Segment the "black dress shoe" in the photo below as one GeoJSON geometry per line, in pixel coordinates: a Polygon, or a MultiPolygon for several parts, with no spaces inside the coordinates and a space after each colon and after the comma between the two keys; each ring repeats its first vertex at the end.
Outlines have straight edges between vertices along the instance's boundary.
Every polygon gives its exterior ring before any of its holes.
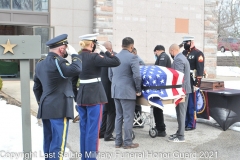
{"type": "Polygon", "coordinates": [[[184,131],[188,131],[195,130],[195,128],[192,128],[188,127],[184,129],[186,130],[184,131]]]}
{"type": "Polygon", "coordinates": [[[109,137],[111,138],[104,138],[104,141],[115,141],[115,138],[113,137],[109,137]]]}
{"type": "Polygon", "coordinates": [[[158,131],[158,135],[156,136],[161,137],[165,137],[167,135],[166,132],[167,131],[158,131]]]}
{"type": "Polygon", "coordinates": [[[104,138],[104,135],[99,135],[100,140],[102,138],[104,138]]]}

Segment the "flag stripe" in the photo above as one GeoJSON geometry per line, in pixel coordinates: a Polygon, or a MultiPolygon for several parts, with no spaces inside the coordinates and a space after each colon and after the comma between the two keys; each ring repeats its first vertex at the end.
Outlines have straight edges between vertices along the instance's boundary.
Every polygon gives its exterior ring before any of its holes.
{"type": "MultiPolygon", "coordinates": [[[[184,75],[180,72],[173,69],[160,66],[140,66],[140,71],[142,79],[142,85],[146,87],[155,86],[165,86],[182,85],[184,75]]],[[[177,104],[181,101],[181,96],[186,94],[182,88],[170,88],[168,89],[150,89],[142,90],[143,96],[148,100],[150,104],[158,107],[162,109],[164,108],[161,101],[164,100],[174,99],[174,103],[177,104]]]]}

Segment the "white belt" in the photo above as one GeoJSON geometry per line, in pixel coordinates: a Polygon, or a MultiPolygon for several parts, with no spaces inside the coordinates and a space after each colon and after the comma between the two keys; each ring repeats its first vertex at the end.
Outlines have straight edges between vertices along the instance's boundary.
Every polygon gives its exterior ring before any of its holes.
{"type": "Polygon", "coordinates": [[[92,83],[101,81],[101,78],[92,78],[94,79],[81,80],[80,78],[80,83],[92,83]]]}

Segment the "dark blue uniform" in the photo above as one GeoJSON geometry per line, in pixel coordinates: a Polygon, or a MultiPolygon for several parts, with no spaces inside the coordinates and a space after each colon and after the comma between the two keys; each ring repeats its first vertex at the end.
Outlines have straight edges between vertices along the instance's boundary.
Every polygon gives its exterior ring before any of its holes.
{"type": "Polygon", "coordinates": [[[34,88],[33,88],[36,98],[39,103],[39,107],[38,111],[37,118],[42,119],[62,118],[65,117],[73,119],[73,102],[74,94],[72,88],[71,77],[79,74],[81,70],[81,64],[80,60],[77,56],[73,56],[72,64],[70,65],[67,60],[63,58],[52,52],[49,52],[47,58],[37,63],[35,72],[34,81],[34,88]],[[55,63],[55,59],[57,59],[59,65],[64,76],[69,78],[63,78],[60,74],[55,63]]]}
{"type": "MultiPolygon", "coordinates": [[[[185,50],[184,49],[183,53],[187,58],[190,64],[191,73],[192,71],[193,73],[195,69],[196,71],[196,75],[194,76],[198,76],[203,77],[204,69],[204,54],[199,50],[194,47],[190,50],[191,51],[185,50]]],[[[189,94],[188,106],[187,109],[185,125],[186,130],[196,129],[196,95],[194,91],[193,92],[189,94]]],[[[194,78],[193,75],[194,74],[190,73],[191,83],[192,90],[193,90],[193,86],[200,87],[200,81],[196,79],[194,82],[194,78]]]]}
{"type": "Polygon", "coordinates": [[[112,55],[108,52],[104,53],[107,55],[103,56],[97,53],[92,53],[89,50],[83,49],[80,54],[82,59],[82,71],[79,76],[80,80],[80,84],[76,100],[78,105],[78,110],[80,118],[80,150],[83,156],[82,160],[85,159],[85,153],[90,153],[94,154],[98,151],[99,131],[101,124],[102,109],[102,105],[108,102],[105,91],[102,84],[101,79],[101,67],[115,67],[120,65],[120,60],[116,56],[112,55]]]}
{"type": "MultiPolygon", "coordinates": [[[[67,60],[61,57],[57,54],[53,52],[49,52],[46,59],[42,60],[37,63],[34,78],[34,85],[33,89],[36,99],[39,103],[39,107],[38,111],[37,118],[42,119],[43,124],[44,138],[44,152],[46,160],[59,159],[64,153],[66,142],[68,127],[69,119],[73,117],[73,100],[74,94],[72,88],[71,77],[75,76],[79,74],[82,68],[81,63],[81,59],[76,55],[72,55],[72,64],[69,64],[67,60]]],[[[67,44],[66,35],[61,35],[49,41],[47,45],[54,48],[63,45],[67,44]]]]}

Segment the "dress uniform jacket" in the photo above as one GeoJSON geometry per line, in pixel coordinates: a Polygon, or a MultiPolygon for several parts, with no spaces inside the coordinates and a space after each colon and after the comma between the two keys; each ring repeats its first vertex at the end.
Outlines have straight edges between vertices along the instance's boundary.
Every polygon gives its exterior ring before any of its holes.
{"type": "Polygon", "coordinates": [[[187,58],[190,64],[190,68],[191,70],[195,70],[196,68],[197,73],[196,71],[196,76],[203,76],[204,70],[204,54],[199,50],[194,47],[194,48],[191,49],[190,52],[186,50],[183,51],[183,53],[187,58]]]}
{"type": "Polygon", "coordinates": [[[72,64],[70,65],[67,60],[63,58],[52,52],[49,52],[47,58],[37,63],[35,72],[34,81],[34,85],[33,90],[36,98],[39,103],[39,107],[37,117],[38,118],[46,119],[61,118],[67,117],[68,118],[74,118],[73,109],[73,100],[74,94],[72,88],[71,77],[75,76],[79,74],[82,68],[81,63],[81,59],[76,55],[72,55],[72,64]],[[65,78],[61,76],[54,59],[58,59],[57,60],[62,73],[65,78]]]}
{"type": "Polygon", "coordinates": [[[204,70],[204,56],[202,52],[194,47],[189,51],[184,49],[183,53],[189,61],[191,73],[190,72],[191,77],[190,78],[192,93],[189,94],[188,104],[186,116],[185,126],[186,130],[191,130],[196,128],[196,104],[195,102],[196,96],[194,93],[194,87],[192,86],[196,86],[199,87],[197,82],[199,82],[196,80],[194,81],[193,73],[195,69],[196,70],[195,74],[196,74],[195,76],[203,76],[204,70]]]}
{"type": "Polygon", "coordinates": [[[104,88],[100,79],[101,75],[101,67],[115,67],[119,65],[120,65],[120,60],[115,56],[109,56],[112,55],[108,52],[109,53],[104,56],[103,56],[97,53],[92,53],[89,51],[85,49],[84,48],[80,54],[82,59],[82,71],[79,76],[80,78],[80,85],[77,96],[77,104],[80,106],[89,106],[99,104],[103,104],[108,102],[104,88]],[[89,83],[81,83],[81,79],[82,80],[94,79],[95,78],[99,78],[99,82],[89,83]]]}

